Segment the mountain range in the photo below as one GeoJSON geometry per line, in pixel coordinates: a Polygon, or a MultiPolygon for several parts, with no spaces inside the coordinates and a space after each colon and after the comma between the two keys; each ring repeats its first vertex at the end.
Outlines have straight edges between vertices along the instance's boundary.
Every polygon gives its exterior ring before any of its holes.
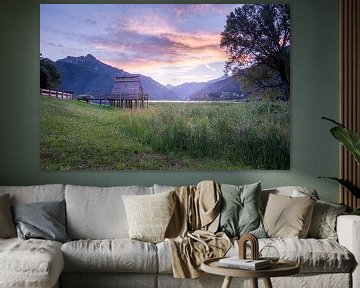
{"type": "MultiPolygon", "coordinates": [[[[87,93],[94,94],[110,94],[112,90],[115,76],[130,76],[131,74],[121,69],[110,66],[100,61],[93,56],[89,54],[85,56],[74,57],[70,56],[56,61],[55,64],[61,76],[61,85],[59,89],[63,91],[71,91],[78,95],[87,93]]],[[[239,84],[234,77],[230,77],[224,76],[220,78],[206,82],[198,82],[186,83],[176,86],[168,85],[164,86],[150,77],[142,75],[140,75],[140,79],[144,92],[149,94],[149,100],[203,100],[207,99],[214,100],[219,100],[223,99],[226,94],[226,99],[233,98],[239,98],[242,94],[239,84]]]]}

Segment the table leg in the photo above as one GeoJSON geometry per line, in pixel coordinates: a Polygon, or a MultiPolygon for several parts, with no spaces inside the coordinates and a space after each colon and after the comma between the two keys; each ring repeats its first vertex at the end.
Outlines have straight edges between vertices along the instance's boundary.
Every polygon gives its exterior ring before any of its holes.
{"type": "Polygon", "coordinates": [[[263,278],[265,286],[265,288],[273,288],[270,278],[266,277],[267,278],[263,278]]]}
{"type": "Polygon", "coordinates": [[[230,276],[225,276],[222,286],[222,288],[229,288],[232,280],[232,277],[230,276]]]}
{"type": "Polygon", "coordinates": [[[251,278],[252,286],[254,288],[258,288],[258,279],[256,278],[251,278]]]}

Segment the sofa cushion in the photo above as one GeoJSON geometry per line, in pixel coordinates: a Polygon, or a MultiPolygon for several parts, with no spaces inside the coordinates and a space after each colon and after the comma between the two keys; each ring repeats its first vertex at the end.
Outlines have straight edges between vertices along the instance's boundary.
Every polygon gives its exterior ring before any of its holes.
{"type": "Polygon", "coordinates": [[[143,273],[156,273],[158,267],[157,262],[157,255],[156,246],[150,243],[128,239],[106,239],[102,240],[81,240],[68,242],[63,245],[61,249],[63,253],[65,262],[65,272],[120,272],[143,273]]]}
{"type": "Polygon", "coordinates": [[[0,238],[9,238],[16,237],[16,231],[11,211],[10,197],[9,194],[5,194],[0,196],[0,238]]]}
{"type": "Polygon", "coordinates": [[[269,237],[281,237],[285,238],[290,237],[298,237],[305,238],[309,229],[313,210],[316,200],[308,196],[306,197],[292,197],[270,194],[269,199],[267,204],[263,221],[264,227],[269,237]]]}
{"type": "Polygon", "coordinates": [[[129,229],[129,238],[154,243],[161,242],[164,238],[165,233],[170,220],[174,212],[175,202],[173,195],[173,191],[152,195],[124,195],[123,199],[126,212],[129,229]]]}
{"type": "Polygon", "coordinates": [[[326,239],[326,238],[330,239],[337,240],[336,223],[337,217],[345,212],[347,208],[345,205],[341,205],[318,200],[314,207],[310,228],[307,237],[311,238],[322,239],[326,239]]]}
{"type": "Polygon", "coordinates": [[[65,189],[67,224],[67,230],[68,236],[72,239],[105,239],[128,238],[128,227],[125,209],[122,199],[122,195],[140,195],[153,193],[153,187],[133,186],[103,187],[67,185],[65,189]]]}
{"type": "MultiPolygon", "coordinates": [[[[264,246],[271,246],[275,247],[281,259],[285,259],[293,261],[300,265],[302,273],[346,273],[351,271],[354,264],[354,258],[351,252],[350,252],[336,241],[328,239],[315,239],[309,238],[305,239],[297,238],[266,238],[262,239],[259,239],[259,250],[263,249],[264,246]]],[[[226,256],[233,256],[238,254],[238,242],[236,241],[228,252],[226,256]]],[[[247,252],[248,256],[250,256],[250,248],[247,252]]],[[[272,257],[277,255],[268,255],[272,257]]]]}
{"type": "Polygon", "coordinates": [[[28,203],[44,201],[59,201],[64,200],[65,185],[61,184],[48,184],[44,185],[24,186],[0,186],[0,195],[6,194],[10,195],[11,204],[22,203],[28,203]]]}
{"type": "Polygon", "coordinates": [[[57,281],[63,269],[64,265],[63,256],[61,252],[61,243],[54,241],[36,239],[24,240],[16,238],[10,239],[0,239],[0,287],[11,287],[44,288],[53,287],[57,281]]]}
{"type": "Polygon", "coordinates": [[[224,184],[221,185],[222,197],[222,207],[220,217],[219,231],[225,232],[230,237],[239,237],[244,234],[250,233],[259,238],[265,238],[266,234],[262,224],[260,212],[260,204],[261,182],[256,182],[258,183],[240,186],[224,184]]]}
{"type": "Polygon", "coordinates": [[[18,236],[23,239],[37,238],[41,239],[54,240],[61,242],[65,242],[70,240],[66,233],[65,222],[66,222],[65,215],[65,200],[60,201],[53,201],[37,202],[25,204],[21,203],[15,204],[13,207],[14,220],[16,224],[17,232],[18,236]]]}
{"type": "MultiPolygon", "coordinates": [[[[354,265],[354,259],[352,254],[344,247],[334,240],[326,239],[310,239],[288,238],[264,238],[259,240],[259,251],[266,245],[275,247],[279,254],[280,258],[294,261],[300,265],[302,273],[340,273],[342,272],[349,273],[354,265]]],[[[172,274],[171,257],[171,249],[168,241],[164,241],[157,244],[159,267],[159,273],[166,274],[172,274]]],[[[234,241],[226,256],[233,256],[238,255],[239,248],[238,241],[234,241]]],[[[248,257],[250,257],[250,247],[247,251],[248,257]]]]}

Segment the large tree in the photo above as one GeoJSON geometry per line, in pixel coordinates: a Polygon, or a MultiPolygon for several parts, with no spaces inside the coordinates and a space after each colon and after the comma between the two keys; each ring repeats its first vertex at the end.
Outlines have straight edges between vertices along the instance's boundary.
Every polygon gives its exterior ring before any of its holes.
{"type": "Polygon", "coordinates": [[[288,100],[290,96],[290,74],[289,63],[290,58],[289,54],[290,36],[290,10],[288,4],[246,4],[237,8],[227,16],[227,20],[224,30],[221,34],[221,39],[220,46],[225,49],[228,56],[228,61],[226,62],[225,71],[235,74],[241,74],[241,71],[251,71],[251,69],[244,69],[251,67],[257,68],[264,66],[278,74],[278,77],[272,76],[272,79],[262,79],[257,83],[263,83],[264,87],[277,86],[281,86],[283,94],[280,98],[284,100],[288,100]]]}
{"type": "Polygon", "coordinates": [[[61,83],[61,76],[56,67],[55,63],[49,59],[47,58],[40,58],[40,88],[53,90],[58,89],[61,83]]]}

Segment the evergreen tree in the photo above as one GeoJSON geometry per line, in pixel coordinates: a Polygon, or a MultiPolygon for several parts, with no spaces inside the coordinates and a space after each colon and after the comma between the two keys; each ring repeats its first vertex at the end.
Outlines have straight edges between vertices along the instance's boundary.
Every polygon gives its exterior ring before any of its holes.
{"type": "Polygon", "coordinates": [[[47,89],[55,90],[58,89],[61,83],[61,76],[56,67],[55,63],[49,59],[47,58],[42,58],[41,56],[40,61],[40,88],[47,89]]]}

